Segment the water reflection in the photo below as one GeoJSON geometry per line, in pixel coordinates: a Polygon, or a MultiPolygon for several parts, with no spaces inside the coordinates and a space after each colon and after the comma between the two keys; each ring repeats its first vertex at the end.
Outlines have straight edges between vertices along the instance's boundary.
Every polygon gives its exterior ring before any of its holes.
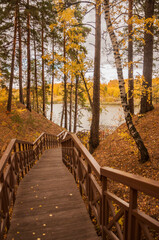
{"type": "MultiPolygon", "coordinates": [[[[124,122],[125,122],[124,117],[124,115],[122,107],[119,105],[105,105],[100,107],[102,107],[102,110],[100,116],[100,125],[103,129],[105,127],[113,129],[117,128],[120,125],[124,122]]],[[[91,112],[86,109],[80,109],[80,111],[78,111],[78,117],[80,120],[80,122],[78,124],[77,130],[84,130],[82,129],[90,130],[91,118],[91,112]]],[[[61,121],[62,104],[54,104],[53,109],[53,122],[57,123],[59,126],[61,121]]],[[[50,115],[50,106],[49,104],[47,113],[48,119],[50,115]]],[[[135,113],[138,113],[139,109],[138,107],[135,107],[135,113]]]]}

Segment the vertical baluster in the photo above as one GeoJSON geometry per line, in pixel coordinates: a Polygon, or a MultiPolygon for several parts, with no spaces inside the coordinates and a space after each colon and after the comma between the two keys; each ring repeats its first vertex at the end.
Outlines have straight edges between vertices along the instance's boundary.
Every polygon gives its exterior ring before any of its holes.
{"type": "Polygon", "coordinates": [[[138,221],[137,222],[137,218],[136,220],[135,233],[135,240],[141,240],[141,227],[138,221]]]}
{"type": "Polygon", "coordinates": [[[27,152],[27,154],[25,166],[25,172],[27,175],[28,170],[28,166],[30,154],[29,144],[26,144],[27,152]]]}
{"type": "Polygon", "coordinates": [[[24,177],[23,168],[23,164],[25,163],[23,163],[25,160],[25,147],[23,143],[22,145],[23,152],[23,156],[21,156],[20,160],[21,164],[21,168],[22,178],[24,177]]]}
{"type": "Polygon", "coordinates": [[[75,179],[75,181],[77,181],[76,176],[74,175],[76,175],[75,171],[76,171],[75,156],[74,149],[74,143],[72,140],[72,146],[71,150],[72,154],[72,162],[73,172],[75,179]]]}
{"type": "Polygon", "coordinates": [[[47,136],[46,134],[46,149],[48,149],[48,145],[47,136]]]}
{"type": "Polygon", "coordinates": [[[36,142],[37,150],[37,158],[39,161],[39,141],[36,142]]]}
{"type": "Polygon", "coordinates": [[[77,160],[78,175],[79,181],[79,183],[80,193],[82,197],[82,187],[81,182],[83,175],[82,173],[80,160],[81,158],[81,153],[82,152],[78,151],[77,160]]]}
{"type": "Polygon", "coordinates": [[[73,166],[72,153],[72,139],[70,139],[69,150],[70,163],[71,169],[71,173],[73,173],[73,166]]]}
{"type": "Polygon", "coordinates": [[[26,155],[25,168],[25,174],[27,174],[27,167],[29,156],[29,145],[27,144],[25,144],[26,148],[26,155]]]}
{"type": "Polygon", "coordinates": [[[30,168],[32,160],[32,151],[31,144],[29,144],[29,157],[28,166],[28,170],[30,170],[30,168]]]}
{"type": "Polygon", "coordinates": [[[91,215],[91,209],[90,205],[92,200],[92,190],[91,186],[92,188],[91,183],[90,175],[91,173],[91,167],[88,163],[87,165],[87,172],[88,170],[87,175],[87,188],[88,202],[88,210],[90,217],[91,215]]]}
{"type": "Polygon", "coordinates": [[[32,161],[31,165],[32,167],[35,160],[35,154],[34,145],[32,143],[32,161]]]}
{"type": "Polygon", "coordinates": [[[43,143],[43,147],[44,145],[43,149],[45,152],[46,148],[45,146],[46,138],[46,134],[44,134],[43,143]]]}
{"type": "Polygon", "coordinates": [[[16,144],[15,142],[14,149],[14,153],[13,164],[11,161],[11,156],[10,159],[10,165],[11,163],[10,172],[10,185],[12,189],[13,204],[15,201],[15,183],[16,185],[15,178],[15,173],[16,159],[17,156],[16,155],[17,150],[16,145],[16,144]]]}
{"type": "Polygon", "coordinates": [[[2,188],[2,212],[4,216],[6,221],[6,226],[8,230],[10,225],[9,212],[9,207],[8,209],[9,204],[9,200],[7,186],[6,182],[4,180],[4,176],[3,171],[0,176],[0,180],[2,185],[3,183],[2,188]]]}
{"type": "Polygon", "coordinates": [[[21,143],[18,143],[18,152],[15,153],[15,171],[17,175],[17,180],[18,186],[20,181],[19,172],[20,163],[21,151],[22,151],[21,147],[21,143]]]}
{"type": "Polygon", "coordinates": [[[43,144],[42,145],[43,139],[43,135],[40,139],[40,158],[42,154],[42,150],[43,144]]]}
{"type": "Polygon", "coordinates": [[[124,210],[124,230],[123,234],[124,240],[127,240],[128,238],[128,211],[126,210],[124,210]]]}

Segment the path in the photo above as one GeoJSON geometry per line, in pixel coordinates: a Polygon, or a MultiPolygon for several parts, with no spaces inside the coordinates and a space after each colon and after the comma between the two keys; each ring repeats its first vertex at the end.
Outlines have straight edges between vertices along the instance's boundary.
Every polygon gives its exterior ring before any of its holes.
{"type": "Polygon", "coordinates": [[[71,174],[62,162],[61,149],[59,148],[45,151],[41,158],[20,183],[12,217],[10,230],[9,231],[7,240],[95,240],[99,239],[97,236],[79,192],[71,174]]]}

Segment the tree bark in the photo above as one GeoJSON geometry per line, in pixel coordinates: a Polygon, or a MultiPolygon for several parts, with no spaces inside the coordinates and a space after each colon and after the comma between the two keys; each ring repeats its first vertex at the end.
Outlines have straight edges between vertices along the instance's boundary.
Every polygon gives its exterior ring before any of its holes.
{"type": "Polygon", "coordinates": [[[62,128],[64,115],[65,108],[64,104],[63,104],[61,117],[61,123],[60,125],[62,128]]]}
{"type": "Polygon", "coordinates": [[[26,106],[29,111],[31,111],[31,98],[30,93],[31,89],[30,88],[31,82],[30,75],[31,69],[30,54],[30,20],[29,5],[29,0],[27,0],[27,11],[28,9],[27,18],[27,65],[28,63],[27,70],[27,106],[26,106]]]}
{"type": "MultiPolygon", "coordinates": [[[[143,86],[143,92],[141,98],[141,106],[140,113],[142,113],[142,114],[152,110],[153,109],[152,100],[152,80],[153,60],[153,23],[147,23],[145,22],[145,27],[144,38],[145,42],[144,47],[144,55],[143,74],[144,78],[142,86],[143,86]]],[[[150,18],[151,19],[154,14],[154,8],[155,0],[146,0],[145,5],[145,21],[148,19],[150,18]]]]}
{"type": "MultiPolygon", "coordinates": [[[[45,91],[45,83],[44,68],[44,59],[42,58],[42,86],[43,100],[43,116],[46,117],[46,111],[45,104],[46,106],[45,91]]],[[[42,16],[42,57],[44,56],[44,28],[43,24],[44,26],[43,13],[42,16]]]]}
{"type": "MultiPolygon", "coordinates": [[[[36,100],[36,107],[37,113],[39,113],[39,109],[38,94],[38,89],[37,74],[37,55],[36,48],[36,44],[35,33],[34,35],[34,62],[35,60],[34,64],[35,62],[34,68],[35,66],[34,72],[34,76],[35,86],[36,100]]],[[[35,32],[34,23],[33,21],[33,26],[35,32]]]]}
{"type": "Polygon", "coordinates": [[[13,80],[14,78],[14,68],[15,56],[16,44],[17,28],[17,5],[16,7],[15,13],[14,28],[14,32],[13,45],[12,56],[11,71],[10,80],[9,89],[8,102],[7,107],[7,111],[9,112],[11,111],[12,95],[13,80]]]}
{"type": "Polygon", "coordinates": [[[19,42],[19,99],[22,104],[24,104],[23,92],[22,81],[22,48],[21,33],[21,26],[20,17],[19,8],[19,4],[18,7],[18,11],[17,9],[18,19],[18,26],[19,42]]]}
{"type": "Polygon", "coordinates": [[[101,44],[101,5],[100,0],[97,0],[96,3],[96,18],[95,37],[95,51],[94,70],[94,77],[93,92],[93,96],[92,115],[92,120],[90,132],[89,149],[91,153],[93,153],[95,149],[99,144],[99,129],[100,109],[100,64],[101,44]]]}
{"type": "Polygon", "coordinates": [[[65,25],[64,27],[64,31],[63,29],[64,35],[64,41],[63,46],[64,50],[63,48],[64,52],[64,106],[65,118],[65,122],[64,126],[67,130],[67,82],[66,67],[66,42],[65,29],[65,25]]]}
{"type": "Polygon", "coordinates": [[[76,133],[77,127],[77,118],[78,104],[78,91],[79,77],[80,76],[76,75],[76,80],[75,95],[75,105],[74,120],[74,133],[76,133]]]}
{"type": "MultiPolygon", "coordinates": [[[[87,94],[89,101],[91,109],[93,108],[93,105],[92,100],[90,95],[89,90],[87,86],[87,84],[82,70],[81,72],[81,76],[84,83],[87,94]]],[[[78,64],[80,64],[79,60],[77,59],[79,58],[76,59],[78,64]]]]}
{"type": "Polygon", "coordinates": [[[118,46],[118,42],[114,31],[113,28],[110,16],[109,0],[104,0],[104,4],[105,18],[110,38],[112,43],[115,61],[118,76],[119,84],[120,94],[122,106],[124,111],[125,119],[127,126],[131,136],[132,136],[139,150],[141,157],[139,161],[142,163],[147,162],[145,161],[149,160],[149,155],[147,150],[142,140],[140,135],[136,129],[134,125],[132,119],[132,115],[131,117],[129,106],[127,102],[127,98],[126,94],[125,89],[122,67],[121,59],[118,46]]]}
{"type": "Polygon", "coordinates": [[[132,21],[133,13],[133,0],[129,0],[129,8],[128,17],[129,21],[128,26],[128,101],[130,109],[130,113],[133,114],[134,114],[134,95],[133,97],[134,87],[133,70],[133,31],[132,21]]]}
{"type": "Polygon", "coordinates": [[[90,95],[89,90],[87,86],[87,85],[83,72],[81,71],[82,80],[83,80],[87,94],[89,101],[91,109],[91,111],[93,107],[93,103],[90,95]]]}
{"type": "Polygon", "coordinates": [[[54,35],[53,37],[53,41],[52,48],[53,57],[52,61],[53,59],[52,73],[52,80],[51,95],[51,105],[50,118],[51,122],[52,121],[53,111],[53,98],[54,84],[54,74],[55,76],[54,70],[55,72],[54,67],[54,45],[55,47],[54,39],[54,35]]]}
{"type": "Polygon", "coordinates": [[[69,118],[70,116],[69,123],[69,130],[71,133],[72,129],[72,96],[73,84],[71,80],[70,89],[70,107],[69,118]]]}
{"type": "Polygon", "coordinates": [[[35,94],[34,90],[35,88],[33,84],[32,88],[32,92],[33,100],[32,104],[34,111],[35,109],[35,94]]]}

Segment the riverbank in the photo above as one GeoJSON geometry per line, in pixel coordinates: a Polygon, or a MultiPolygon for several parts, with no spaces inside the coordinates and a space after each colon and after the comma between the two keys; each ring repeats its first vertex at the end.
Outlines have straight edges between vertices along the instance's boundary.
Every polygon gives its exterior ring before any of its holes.
{"type": "Polygon", "coordinates": [[[0,156],[2,155],[11,139],[15,138],[32,142],[43,132],[47,132],[56,135],[62,131],[62,128],[60,127],[56,124],[46,119],[43,115],[39,114],[34,111],[31,112],[26,109],[25,106],[19,103],[13,105],[11,113],[7,113],[6,110],[6,103],[1,101],[0,106],[0,156]]]}

